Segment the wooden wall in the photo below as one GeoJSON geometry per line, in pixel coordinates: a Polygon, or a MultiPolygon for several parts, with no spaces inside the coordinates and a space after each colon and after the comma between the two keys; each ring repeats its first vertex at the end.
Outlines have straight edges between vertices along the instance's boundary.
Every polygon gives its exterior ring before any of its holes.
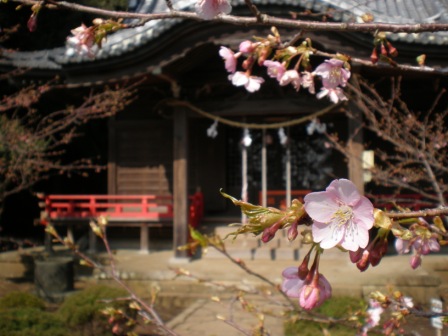
{"type": "Polygon", "coordinates": [[[173,158],[172,133],[172,122],[164,120],[141,121],[143,120],[133,121],[112,121],[109,136],[110,143],[109,152],[109,193],[118,194],[149,194],[172,195],[172,162],[173,158]]]}

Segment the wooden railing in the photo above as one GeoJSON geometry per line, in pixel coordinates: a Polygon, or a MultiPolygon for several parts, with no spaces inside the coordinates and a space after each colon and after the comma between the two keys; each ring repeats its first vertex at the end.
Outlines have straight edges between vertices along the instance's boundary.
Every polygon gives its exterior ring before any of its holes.
{"type": "MultiPolygon", "coordinates": [[[[43,201],[40,204],[47,220],[65,220],[88,219],[102,216],[106,217],[111,221],[115,221],[130,222],[134,221],[157,222],[170,222],[173,218],[173,204],[171,196],[151,195],[37,195],[43,201]]],[[[198,192],[189,197],[189,224],[196,227],[203,216],[203,197],[202,193],[198,192]]]]}
{"type": "MultiPolygon", "coordinates": [[[[38,198],[42,201],[39,204],[42,210],[40,223],[44,224],[63,225],[67,227],[67,236],[73,240],[73,224],[84,222],[102,216],[108,219],[108,227],[112,226],[119,227],[140,227],[140,248],[142,252],[147,253],[149,249],[149,228],[154,227],[173,226],[173,200],[171,196],[153,195],[51,195],[37,194],[38,198]]],[[[194,227],[198,226],[203,217],[204,207],[204,199],[201,191],[189,196],[189,213],[188,224],[194,227]]],[[[90,229],[89,247],[92,252],[96,251],[96,238],[90,229]]]]}

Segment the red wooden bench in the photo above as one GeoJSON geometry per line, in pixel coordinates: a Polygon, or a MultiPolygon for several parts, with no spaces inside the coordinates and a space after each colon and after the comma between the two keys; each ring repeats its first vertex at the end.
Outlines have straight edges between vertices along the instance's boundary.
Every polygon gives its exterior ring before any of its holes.
{"type": "MultiPolygon", "coordinates": [[[[38,196],[43,202],[38,203],[42,207],[41,218],[41,224],[51,223],[53,225],[63,225],[67,227],[67,235],[73,240],[73,225],[84,222],[88,222],[92,219],[102,216],[108,218],[108,227],[140,227],[140,248],[142,252],[148,252],[149,248],[149,228],[154,227],[173,226],[173,200],[171,196],[151,195],[47,195],[39,194],[38,196]]],[[[201,192],[197,192],[189,197],[189,225],[197,227],[203,216],[203,196],[201,192]]],[[[95,251],[95,244],[96,238],[90,230],[90,234],[89,243],[91,251],[95,251]]]]}

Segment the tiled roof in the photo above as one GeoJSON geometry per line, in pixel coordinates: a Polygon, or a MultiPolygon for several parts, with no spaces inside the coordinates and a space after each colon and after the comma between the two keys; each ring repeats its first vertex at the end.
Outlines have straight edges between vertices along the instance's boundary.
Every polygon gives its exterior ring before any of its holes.
{"type": "MultiPolygon", "coordinates": [[[[448,23],[448,0],[253,0],[256,5],[281,5],[298,6],[316,11],[320,11],[333,7],[333,20],[348,22],[359,21],[362,14],[371,13],[374,17],[374,22],[391,23],[448,23]]],[[[131,51],[153,40],[180,22],[180,19],[149,21],[143,26],[131,29],[119,31],[109,37],[97,54],[95,60],[105,59],[118,56],[131,51]]],[[[39,68],[59,68],[63,66],[61,65],[93,61],[88,56],[70,55],[64,52],[64,48],[59,48],[41,52],[16,52],[10,55],[9,61],[16,66],[24,65],[39,68]]],[[[440,45],[448,45],[448,32],[405,34],[392,34],[388,37],[392,40],[398,40],[409,43],[440,45]]],[[[142,0],[137,9],[138,12],[146,13],[151,12],[162,12],[167,10],[165,0],[142,0]]],[[[172,2],[177,9],[193,11],[196,0],[180,0],[172,2]]],[[[232,6],[245,6],[245,0],[232,0],[232,6]]]]}

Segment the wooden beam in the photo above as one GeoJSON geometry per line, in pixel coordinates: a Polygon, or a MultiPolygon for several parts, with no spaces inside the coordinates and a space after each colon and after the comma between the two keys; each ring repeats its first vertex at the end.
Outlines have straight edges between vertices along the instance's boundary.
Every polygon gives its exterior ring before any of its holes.
{"type": "Polygon", "coordinates": [[[174,121],[173,156],[173,209],[174,213],[173,224],[173,243],[174,253],[176,258],[188,258],[188,251],[179,251],[177,247],[187,244],[189,235],[188,222],[189,215],[188,210],[188,121],[186,111],[181,109],[175,109],[173,117],[174,121]]]}
{"type": "Polygon", "coordinates": [[[348,136],[349,140],[347,146],[349,152],[348,161],[348,172],[349,178],[356,186],[361,194],[365,193],[364,192],[364,185],[363,172],[362,159],[364,148],[363,140],[364,142],[362,123],[362,115],[359,111],[352,103],[350,107],[354,118],[348,118],[348,136]]]}
{"type": "Polygon", "coordinates": [[[267,154],[266,141],[267,133],[266,135],[266,130],[262,130],[262,165],[261,169],[262,173],[262,179],[261,183],[262,187],[262,205],[263,207],[267,207],[267,154]]]}
{"type": "Polygon", "coordinates": [[[149,227],[147,223],[142,223],[142,225],[140,227],[140,253],[143,254],[148,254],[149,252],[149,227]]]}
{"type": "Polygon", "coordinates": [[[117,144],[116,139],[116,124],[115,117],[111,117],[108,122],[108,163],[107,168],[108,176],[107,174],[108,182],[108,194],[117,194],[117,185],[116,162],[117,144]]]}

